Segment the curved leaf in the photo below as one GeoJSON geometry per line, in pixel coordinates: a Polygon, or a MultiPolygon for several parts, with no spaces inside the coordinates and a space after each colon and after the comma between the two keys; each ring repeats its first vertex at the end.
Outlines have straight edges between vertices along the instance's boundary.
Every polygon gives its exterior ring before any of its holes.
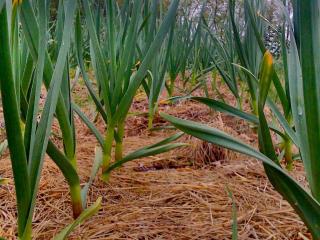
{"type": "Polygon", "coordinates": [[[71,163],[64,154],[60,152],[60,151],[55,145],[52,141],[49,140],[47,148],[47,153],[53,161],[58,167],[64,176],[70,186],[76,186],[80,185],[80,179],[78,174],[75,169],[71,163]]]}
{"type": "Polygon", "coordinates": [[[99,131],[89,119],[81,110],[76,104],[72,103],[72,107],[73,109],[78,115],[81,119],[91,131],[95,136],[102,148],[104,147],[105,142],[102,136],[99,131]]]}
{"type": "Polygon", "coordinates": [[[85,208],[87,200],[87,195],[88,191],[94,180],[97,174],[102,163],[103,154],[101,148],[96,147],[95,151],[95,155],[94,162],[92,167],[90,176],[89,180],[82,189],[81,192],[82,198],[82,202],[83,208],[85,208]]]}
{"type": "MultiPolygon", "coordinates": [[[[227,104],[213,99],[202,97],[194,97],[189,96],[185,97],[175,97],[170,100],[175,101],[184,99],[188,99],[197,101],[204,104],[213,109],[217,111],[225,113],[232,116],[237,117],[244,120],[254,124],[259,124],[259,120],[255,115],[247,113],[243,111],[231,106],[227,104]]],[[[285,136],[281,131],[281,130],[274,126],[269,125],[270,129],[281,136],[281,137],[285,138],[285,136]]]]}
{"type": "Polygon", "coordinates": [[[138,159],[144,157],[153,156],[162,153],[167,152],[174,149],[180,147],[185,146],[188,144],[180,143],[170,143],[172,144],[167,144],[158,146],[151,148],[143,148],[133,152],[129,154],[122,159],[118,161],[117,161],[109,166],[104,173],[104,174],[108,174],[113,170],[120,167],[124,164],[130,161],[138,159]]]}
{"type": "Polygon", "coordinates": [[[106,123],[108,122],[108,119],[107,114],[95,93],[92,85],[89,79],[89,77],[86,71],[85,72],[85,67],[83,57],[83,49],[82,33],[81,28],[80,13],[79,12],[76,19],[75,32],[75,45],[76,53],[78,64],[80,68],[85,84],[88,89],[89,93],[95,104],[97,109],[106,123]]]}
{"type": "Polygon", "coordinates": [[[267,51],[264,55],[261,66],[261,70],[260,75],[261,75],[259,83],[258,96],[258,109],[259,123],[260,121],[259,128],[259,146],[262,153],[263,153],[278,164],[279,162],[275,152],[268,124],[266,118],[264,114],[264,109],[266,101],[268,97],[269,90],[271,85],[273,70],[273,59],[271,53],[267,51]]]}

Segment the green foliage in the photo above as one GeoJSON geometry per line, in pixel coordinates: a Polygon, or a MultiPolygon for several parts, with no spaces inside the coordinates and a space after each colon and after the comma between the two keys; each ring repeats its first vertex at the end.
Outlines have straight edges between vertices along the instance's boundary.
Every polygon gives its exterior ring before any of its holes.
{"type": "MultiPolygon", "coordinates": [[[[117,166],[140,157],[160,153],[159,149],[147,153],[142,149],[129,157],[122,157],[125,120],[134,97],[137,91],[147,76],[149,71],[152,81],[148,84],[149,91],[151,115],[152,116],[162,88],[164,84],[164,76],[166,71],[167,53],[162,46],[173,25],[179,1],[178,0],[172,1],[167,13],[161,20],[161,24],[157,28],[157,11],[158,1],[154,0],[151,5],[147,2],[139,1],[137,2],[127,1],[120,7],[113,1],[107,1],[106,8],[107,15],[105,21],[100,21],[108,24],[102,25],[106,30],[106,36],[109,41],[99,41],[98,32],[103,31],[95,28],[93,17],[93,12],[88,1],[83,0],[84,15],[91,42],[91,53],[92,65],[100,92],[96,94],[87,75],[83,62],[82,35],[79,15],[76,28],[76,45],[78,62],[89,92],[95,103],[97,108],[107,125],[107,128],[104,139],[89,120],[81,112],[79,108],[74,107],[75,110],[95,135],[99,141],[102,149],[102,162],[103,176],[104,180],[108,180],[109,170],[112,159],[113,142],[115,142],[115,159],[117,162],[117,166]],[[145,33],[142,38],[143,43],[138,49],[138,55],[136,52],[136,46],[139,46],[141,33],[145,33]],[[160,53],[164,53],[164,58],[160,57],[158,60],[155,56],[160,53]],[[158,72],[159,64],[163,64],[159,73],[158,72]],[[140,11],[144,8],[144,16],[140,11]],[[139,151],[144,151],[141,155],[139,151]],[[139,65],[136,64],[139,59],[139,65]]],[[[174,149],[171,147],[163,146],[162,152],[174,149]]]]}
{"type": "MultiPolygon", "coordinates": [[[[293,206],[316,240],[320,237],[320,175],[319,171],[320,111],[319,75],[320,21],[318,14],[320,10],[320,0],[308,1],[293,1],[293,22],[280,0],[274,3],[284,16],[281,35],[282,55],[277,66],[265,45],[264,36],[267,28],[272,28],[272,22],[265,17],[271,11],[266,0],[227,1],[220,3],[225,12],[219,14],[210,9],[212,2],[200,1],[186,1],[179,9],[179,0],[167,1],[151,0],[135,1],[131,0],[117,1],[57,1],[51,5],[49,0],[39,1],[0,1],[0,64],[2,68],[0,76],[2,104],[7,137],[7,142],[0,144],[0,156],[8,144],[16,192],[19,239],[32,239],[32,221],[45,153],[49,155],[65,178],[70,190],[74,219],[55,239],[65,239],[75,227],[97,212],[101,205],[101,197],[87,209],[87,193],[101,167],[103,171],[103,179],[107,181],[111,172],[129,161],[166,152],[185,145],[176,142],[183,134],[177,133],[157,143],[142,148],[123,156],[123,141],[125,134],[125,122],[138,89],[144,89],[149,101],[149,130],[157,111],[160,97],[165,87],[172,103],[178,100],[194,100],[215,110],[245,120],[256,127],[260,151],[216,129],[165,114],[160,114],[175,127],[186,133],[208,142],[254,157],[262,161],[266,173],[272,185],[293,206]],[[74,123],[74,114],[78,115],[100,143],[96,148],[94,161],[89,180],[81,188],[77,162],[76,145],[77,139],[74,123]],[[106,124],[106,130],[102,133],[74,102],[77,98],[72,99],[72,90],[76,83],[71,85],[71,70],[77,66],[76,81],[81,71],[84,82],[98,113],[106,124]],[[299,150],[297,157],[302,159],[310,189],[303,188],[287,171],[292,169],[294,158],[292,150],[294,144],[299,150]],[[219,76],[236,101],[237,107],[227,104],[216,83],[219,76]],[[56,118],[59,125],[63,149],[52,141],[52,124],[56,118]],[[183,91],[188,93],[186,97],[173,97],[179,75],[183,81],[183,91]],[[209,98],[207,74],[213,75],[211,84],[221,101],[209,98]],[[44,106],[39,106],[43,84],[47,90],[44,106]],[[242,105],[249,97],[251,108],[251,113],[244,112],[242,105]],[[203,88],[205,96],[191,96],[198,88],[203,88]],[[271,111],[272,122],[265,114],[267,108],[271,111]],[[275,144],[280,146],[280,155],[275,150],[275,144]],[[93,70],[95,81],[90,79],[93,70]],[[275,143],[272,134],[278,137],[275,143]],[[281,162],[284,155],[285,165],[281,162]]],[[[236,207],[230,190],[229,195],[233,202],[233,239],[237,239],[236,207]]],[[[0,186],[9,180],[0,178],[0,186]]]]}
{"type": "MultiPolygon", "coordinates": [[[[32,222],[38,188],[46,151],[58,165],[70,185],[74,214],[75,218],[82,213],[82,207],[79,176],[76,171],[75,161],[74,130],[71,116],[66,109],[70,108],[68,101],[70,93],[68,86],[65,81],[68,77],[67,68],[68,64],[68,53],[71,46],[71,37],[74,15],[77,5],[74,1],[64,2],[61,16],[66,16],[61,22],[62,30],[60,34],[62,44],[58,47],[54,67],[47,52],[48,8],[48,1],[40,1],[32,7],[28,0],[23,2],[21,6],[16,5],[3,7],[0,13],[1,41],[4,44],[0,47],[1,63],[4,67],[4,71],[0,78],[2,100],[6,130],[17,196],[18,222],[18,235],[20,239],[32,239],[32,222]],[[55,113],[62,129],[65,149],[65,155],[61,153],[50,140],[51,128],[55,113]],[[43,109],[39,108],[42,81],[43,79],[48,90],[43,109]],[[11,23],[7,22],[7,14],[12,10],[11,23]],[[34,8],[38,10],[38,15],[35,15],[34,8]]],[[[81,223],[86,217],[82,217],[76,221],[81,223]]],[[[75,227],[71,226],[67,234],[75,227]]]]}

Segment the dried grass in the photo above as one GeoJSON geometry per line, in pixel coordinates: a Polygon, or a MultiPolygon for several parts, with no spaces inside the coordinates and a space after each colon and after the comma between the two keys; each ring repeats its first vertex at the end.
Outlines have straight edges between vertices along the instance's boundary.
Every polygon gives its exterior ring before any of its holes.
{"type": "MultiPolygon", "coordinates": [[[[112,174],[109,184],[104,184],[97,178],[89,194],[89,204],[102,195],[103,205],[99,213],[81,226],[71,235],[70,239],[209,239],[216,240],[231,239],[231,203],[226,190],[227,186],[232,192],[238,209],[239,238],[244,240],[257,239],[281,239],[285,240],[300,239],[307,235],[305,227],[288,203],[272,188],[265,175],[261,164],[255,160],[228,151],[194,139],[185,137],[186,142],[194,143],[189,148],[129,163],[112,174]]],[[[51,160],[46,160],[41,180],[34,222],[34,239],[50,239],[72,220],[68,188],[61,174],[51,160]]],[[[206,122],[254,145],[254,134],[242,123],[228,118],[228,124],[225,116],[210,112],[207,108],[193,102],[182,102],[171,106],[162,104],[159,109],[181,117],[206,122]]],[[[16,218],[13,181],[0,189],[0,236],[15,240],[16,218]]],[[[172,131],[160,131],[150,135],[146,129],[145,116],[132,116],[128,119],[127,130],[140,132],[134,136],[129,133],[125,139],[126,153],[155,142],[172,133],[172,131]],[[138,118],[142,121],[135,122],[134,118],[138,118]]],[[[96,144],[96,140],[77,117],[76,121],[78,140],[77,148],[79,167],[83,182],[88,179],[96,144]]],[[[13,178],[7,153],[1,160],[0,176],[13,178]]],[[[300,181],[305,183],[302,166],[297,164],[293,174],[300,181]]],[[[140,101],[138,105],[141,111],[146,101],[140,101]]],[[[99,119],[97,123],[101,130],[105,127],[99,119]]]]}

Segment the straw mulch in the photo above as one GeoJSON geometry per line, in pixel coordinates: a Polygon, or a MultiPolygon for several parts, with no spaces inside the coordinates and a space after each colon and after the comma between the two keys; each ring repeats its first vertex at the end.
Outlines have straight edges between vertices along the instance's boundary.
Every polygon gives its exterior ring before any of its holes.
{"type": "MultiPolygon", "coordinates": [[[[247,240],[254,239],[301,239],[310,238],[304,225],[287,202],[272,188],[265,175],[261,164],[255,160],[185,136],[180,141],[190,142],[190,146],[173,152],[132,162],[113,173],[108,184],[103,183],[97,178],[89,194],[89,204],[95,201],[99,196],[103,196],[103,205],[99,213],[77,228],[69,239],[227,239],[231,239],[232,213],[232,202],[228,194],[227,188],[232,192],[237,208],[237,219],[239,231],[239,239],[247,240]]],[[[54,164],[47,157],[42,175],[34,221],[34,239],[50,239],[72,220],[67,184],[54,164]]],[[[212,126],[217,127],[255,146],[255,136],[247,125],[232,118],[209,111],[206,107],[193,102],[183,102],[172,105],[163,103],[159,109],[184,118],[208,123],[212,126]]],[[[125,140],[125,151],[129,152],[160,140],[175,132],[167,130],[150,133],[147,129],[147,115],[140,114],[129,117],[127,124],[127,136],[125,140]]],[[[0,235],[8,239],[15,239],[16,221],[14,186],[12,181],[6,186],[0,187],[0,235]]],[[[80,172],[83,182],[87,181],[93,159],[96,140],[77,117],[76,122],[78,139],[77,152],[80,172]]],[[[0,176],[12,178],[8,153],[1,159],[0,176]]],[[[293,174],[300,181],[304,182],[303,168],[297,163],[293,174]]],[[[145,111],[147,102],[139,99],[134,104],[135,111],[145,111]]],[[[94,111],[86,104],[83,108],[92,120],[94,111]]],[[[162,126],[166,124],[160,118],[156,118],[155,125],[162,126]]],[[[102,131],[105,126],[99,118],[97,124],[102,131]]]]}

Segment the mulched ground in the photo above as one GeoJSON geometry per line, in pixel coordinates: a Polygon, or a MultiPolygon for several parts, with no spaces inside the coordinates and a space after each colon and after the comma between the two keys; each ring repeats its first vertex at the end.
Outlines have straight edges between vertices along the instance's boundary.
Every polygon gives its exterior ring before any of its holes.
{"type": "MultiPolygon", "coordinates": [[[[186,136],[179,141],[189,142],[190,146],[165,154],[139,160],[128,164],[112,173],[109,184],[105,184],[97,177],[89,194],[88,204],[94,202],[99,196],[103,196],[103,205],[99,213],[77,228],[69,239],[215,239],[231,239],[232,213],[232,202],[228,194],[228,189],[232,192],[237,208],[237,216],[239,232],[239,239],[247,240],[254,239],[306,239],[310,238],[304,225],[287,202],[272,188],[265,175],[261,164],[255,160],[214,146],[186,136]]],[[[34,239],[50,239],[64,227],[72,221],[70,204],[67,185],[61,174],[51,160],[47,158],[42,175],[34,221],[34,239]]],[[[256,136],[247,124],[233,118],[213,112],[201,105],[194,102],[183,102],[172,104],[163,102],[159,109],[182,118],[195,120],[221,129],[246,142],[256,146],[256,136]]],[[[147,103],[143,94],[138,94],[131,112],[137,113],[128,118],[126,127],[125,152],[128,153],[139,148],[158,141],[176,131],[164,130],[153,132],[147,131],[147,103]]],[[[0,235],[8,239],[15,239],[16,225],[15,198],[13,180],[8,185],[0,187],[0,235]]],[[[79,170],[83,183],[88,179],[94,156],[94,150],[97,143],[94,137],[80,120],[76,117],[77,134],[78,138],[77,151],[79,170]]],[[[75,89],[78,103],[91,119],[95,118],[94,108],[91,102],[87,100],[87,93],[80,83],[75,89]]],[[[2,177],[12,178],[9,158],[7,153],[1,158],[0,173],[2,177]]],[[[305,183],[302,165],[296,162],[293,174],[300,182],[305,183]]],[[[155,126],[168,125],[158,117],[155,120],[155,126]]],[[[106,127],[99,118],[97,124],[101,132],[106,127]]]]}

